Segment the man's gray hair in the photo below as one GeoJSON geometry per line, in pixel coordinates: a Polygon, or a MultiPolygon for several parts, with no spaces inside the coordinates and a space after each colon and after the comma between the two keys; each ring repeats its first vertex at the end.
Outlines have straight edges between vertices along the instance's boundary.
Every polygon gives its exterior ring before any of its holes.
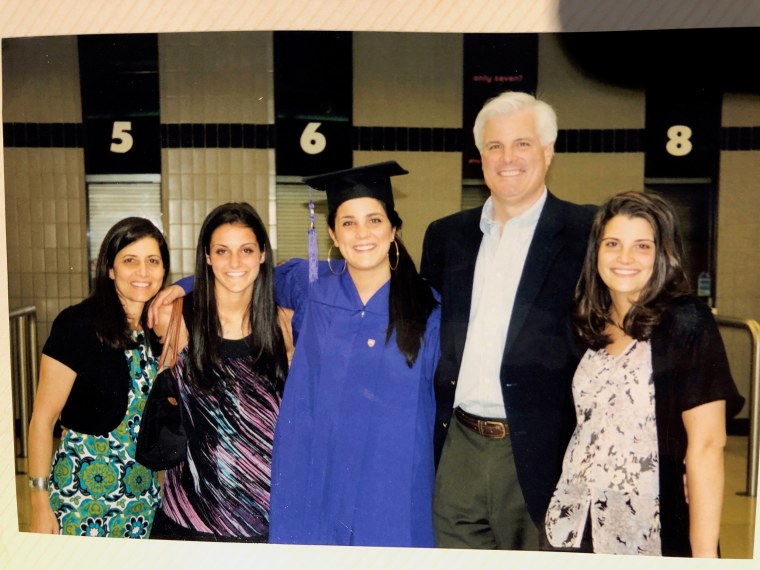
{"type": "Polygon", "coordinates": [[[558,131],[556,114],[550,105],[524,92],[507,91],[487,101],[477,116],[474,124],[473,131],[476,146],[481,153],[484,143],[483,136],[486,122],[493,117],[514,115],[523,111],[533,111],[536,122],[536,127],[541,145],[545,146],[556,141],[558,131]]]}

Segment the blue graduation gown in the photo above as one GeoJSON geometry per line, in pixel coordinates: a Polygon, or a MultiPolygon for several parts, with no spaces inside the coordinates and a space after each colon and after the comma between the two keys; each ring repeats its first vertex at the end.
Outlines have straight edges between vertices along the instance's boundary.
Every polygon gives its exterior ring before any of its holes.
{"type": "Polygon", "coordinates": [[[364,306],[348,272],[335,276],[321,261],[318,280],[309,286],[307,261],[294,259],[276,269],[277,304],[295,309],[293,324],[296,347],[286,384],[274,440],[270,518],[270,543],[433,547],[432,502],[434,479],[433,433],[435,416],[433,377],[439,354],[439,308],[430,315],[423,345],[412,369],[397,348],[395,333],[387,344],[389,281],[364,306]]]}

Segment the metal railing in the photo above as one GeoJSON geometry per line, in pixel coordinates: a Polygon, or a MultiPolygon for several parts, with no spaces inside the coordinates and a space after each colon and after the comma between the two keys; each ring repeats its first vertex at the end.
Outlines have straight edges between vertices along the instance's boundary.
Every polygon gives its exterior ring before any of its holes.
{"type": "Polygon", "coordinates": [[[17,471],[24,471],[19,466],[19,459],[25,460],[28,455],[28,431],[37,384],[37,328],[36,307],[28,306],[10,312],[12,389],[17,466],[17,471]]]}
{"type": "Polygon", "coordinates": [[[757,496],[760,443],[760,326],[756,320],[723,316],[716,314],[715,318],[719,326],[740,329],[748,332],[751,338],[752,350],[750,392],[748,403],[749,407],[749,426],[746,495],[753,497],[757,496]]]}

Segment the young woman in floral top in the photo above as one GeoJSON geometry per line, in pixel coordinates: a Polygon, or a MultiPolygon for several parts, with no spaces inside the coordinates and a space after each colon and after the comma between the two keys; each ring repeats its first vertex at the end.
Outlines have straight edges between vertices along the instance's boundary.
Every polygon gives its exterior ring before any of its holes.
{"type": "Polygon", "coordinates": [[[651,193],[628,192],[612,197],[598,211],[591,233],[584,265],[576,292],[576,326],[588,349],[577,369],[572,386],[578,423],[565,455],[561,476],[546,515],[546,537],[552,547],[601,553],[709,557],[717,557],[723,490],[723,450],[726,442],[725,419],[741,410],[743,402],[732,379],[720,334],[708,305],[691,295],[681,261],[681,241],[673,209],[661,197],[651,193]]]}

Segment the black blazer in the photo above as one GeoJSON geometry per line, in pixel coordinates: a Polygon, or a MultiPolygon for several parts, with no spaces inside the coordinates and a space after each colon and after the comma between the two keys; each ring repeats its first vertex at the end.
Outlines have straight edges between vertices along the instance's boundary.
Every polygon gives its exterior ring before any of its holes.
{"type": "MultiPolygon", "coordinates": [[[[542,524],[547,506],[559,477],[564,453],[575,424],[571,387],[572,378],[581,354],[571,326],[572,299],[583,261],[595,208],[576,205],[559,199],[549,193],[534,233],[516,295],[501,367],[501,382],[518,476],[530,515],[537,525],[542,524]]],[[[476,260],[483,235],[479,226],[482,207],[455,214],[431,223],[425,234],[420,272],[441,295],[441,357],[435,379],[437,406],[435,443],[438,461],[453,410],[454,396],[466,338],[476,260]]]]}

